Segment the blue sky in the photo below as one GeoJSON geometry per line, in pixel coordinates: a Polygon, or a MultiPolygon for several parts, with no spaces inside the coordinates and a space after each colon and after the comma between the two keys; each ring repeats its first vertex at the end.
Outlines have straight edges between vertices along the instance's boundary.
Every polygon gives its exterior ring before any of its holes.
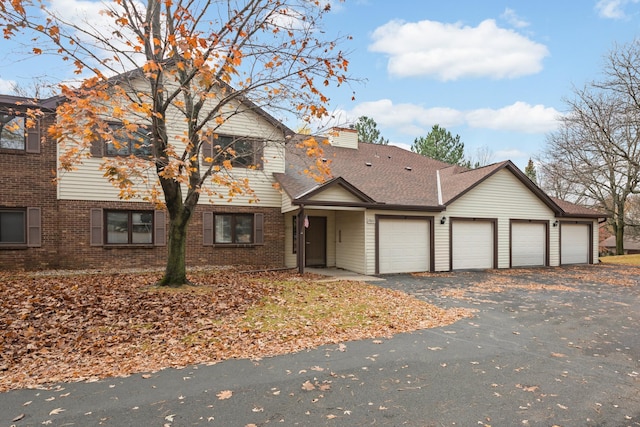
{"type": "MultiPolygon", "coordinates": [[[[522,0],[394,0],[348,0],[342,3],[332,0],[333,7],[325,23],[328,32],[353,35],[353,40],[341,47],[350,52],[350,74],[364,82],[329,92],[331,110],[337,115],[337,123],[353,122],[363,114],[376,120],[383,136],[393,144],[408,149],[415,138],[426,135],[435,123],[462,137],[467,155],[476,157],[481,149],[490,152],[492,162],[510,159],[522,168],[544,148],[546,134],[555,129],[557,116],[565,110],[564,98],[571,97],[572,89],[600,76],[605,56],[615,45],[629,43],[640,34],[640,0],[589,0],[569,1],[547,0],[528,1],[522,0]]],[[[45,57],[25,61],[16,52],[17,46],[4,40],[4,49],[0,49],[0,93],[9,93],[12,81],[27,87],[31,78],[65,72],[62,66],[49,64],[45,57]]],[[[59,0],[68,11],[88,2],[81,0],[59,0]]],[[[299,124],[287,123],[293,129],[299,124]]]]}
{"type": "Polygon", "coordinates": [[[373,117],[384,136],[393,144],[408,148],[417,136],[425,136],[436,123],[461,136],[467,155],[475,156],[479,150],[491,151],[493,161],[511,159],[521,168],[544,147],[546,134],[556,128],[556,117],[567,109],[562,99],[571,97],[573,87],[600,77],[606,54],[617,44],[629,43],[640,35],[640,0],[598,0],[563,1],[485,0],[419,1],[405,0],[360,0],[343,3],[335,7],[328,24],[354,36],[350,70],[353,75],[367,78],[366,84],[355,86],[356,101],[350,101],[351,90],[331,94],[331,107],[352,120],[362,115],[373,117]]]}

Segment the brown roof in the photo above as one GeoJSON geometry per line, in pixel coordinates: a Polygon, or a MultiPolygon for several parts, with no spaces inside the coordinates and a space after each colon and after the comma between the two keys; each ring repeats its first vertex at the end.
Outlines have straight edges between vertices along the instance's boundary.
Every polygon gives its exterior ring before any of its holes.
{"type": "MultiPolygon", "coordinates": [[[[436,171],[450,165],[411,152],[395,146],[365,143],[359,143],[358,149],[329,146],[322,146],[324,158],[331,162],[330,167],[333,178],[340,177],[363,193],[378,204],[441,209],[438,202],[436,171]]],[[[277,180],[292,199],[298,199],[321,184],[302,172],[309,161],[293,143],[289,143],[287,149],[285,174],[275,174],[277,180]]]]}
{"type": "Polygon", "coordinates": [[[358,149],[322,145],[324,157],[330,164],[332,176],[326,183],[319,183],[302,171],[307,167],[310,161],[296,145],[296,141],[307,136],[297,135],[286,147],[286,172],[274,174],[277,181],[292,200],[302,203],[311,195],[330,185],[338,184],[350,191],[360,199],[362,205],[386,208],[433,210],[439,211],[500,170],[508,169],[526,186],[554,211],[557,216],[571,216],[597,218],[605,216],[599,212],[549,197],[510,161],[501,162],[475,169],[469,169],[459,166],[453,166],[394,146],[368,143],[358,143],[358,149]],[[438,194],[438,178],[440,180],[441,200],[438,194]]]}
{"type": "MultiPolygon", "coordinates": [[[[623,239],[623,245],[625,250],[640,250],[640,237],[626,236],[623,239]]],[[[601,242],[599,246],[610,248],[616,248],[616,236],[611,236],[601,242]]]]}
{"type": "Polygon", "coordinates": [[[594,209],[585,207],[553,197],[552,196],[552,200],[562,209],[564,216],[578,217],[595,218],[605,218],[610,216],[594,209]]]}

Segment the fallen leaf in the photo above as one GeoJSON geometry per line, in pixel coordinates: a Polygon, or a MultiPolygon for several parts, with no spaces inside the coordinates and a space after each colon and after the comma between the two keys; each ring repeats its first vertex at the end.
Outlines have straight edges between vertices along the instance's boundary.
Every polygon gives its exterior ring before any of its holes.
{"type": "Polygon", "coordinates": [[[313,384],[308,380],[304,383],[303,383],[301,388],[304,390],[309,391],[313,390],[316,388],[314,384],[313,384]]]}
{"type": "Polygon", "coordinates": [[[12,419],[12,422],[16,422],[24,418],[25,416],[25,414],[23,413],[19,415],[12,419]]]}
{"type": "Polygon", "coordinates": [[[174,418],[176,414],[172,414],[165,416],[165,420],[171,422],[175,421],[174,420],[174,418]]]}
{"type": "Polygon", "coordinates": [[[232,397],[233,392],[229,390],[225,390],[220,392],[215,396],[217,396],[219,400],[223,400],[228,399],[232,397]]]}
{"type": "Polygon", "coordinates": [[[326,416],[328,419],[333,419],[337,417],[336,415],[330,414],[326,416]]]}
{"type": "Polygon", "coordinates": [[[64,411],[66,410],[61,408],[57,408],[50,411],[49,415],[55,415],[59,414],[64,411]]]}

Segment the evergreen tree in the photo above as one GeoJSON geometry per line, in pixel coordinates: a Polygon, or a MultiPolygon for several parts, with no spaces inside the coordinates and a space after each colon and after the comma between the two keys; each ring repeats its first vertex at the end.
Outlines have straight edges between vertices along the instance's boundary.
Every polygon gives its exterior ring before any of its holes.
{"type": "Polygon", "coordinates": [[[450,164],[470,167],[470,163],[464,159],[464,143],[460,141],[460,135],[453,136],[450,132],[436,124],[426,137],[420,137],[415,139],[410,151],[450,164]]]}
{"type": "Polygon", "coordinates": [[[355,123],[355,128],[358,132],[358,141],[361,142],[375,143],[377,144],[388,145],[389,140],[382,137],[379,130],[377,128],[377,123],[373,119],[366,116],[360,116],[356,124],[355,123]]]}
{"type": "Polygon", "coordinates": [[[527,165],[524,170],[525,174],[529,177],[529,179],[536,184],[538,184],[537,179],[537,174],[534,163],[533,162],[531,158],[530,158],[527,165]]]}

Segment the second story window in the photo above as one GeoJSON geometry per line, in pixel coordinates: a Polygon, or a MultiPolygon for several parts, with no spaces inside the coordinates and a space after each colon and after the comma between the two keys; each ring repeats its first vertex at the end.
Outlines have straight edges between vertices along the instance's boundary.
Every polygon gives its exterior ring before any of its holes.
{"type": "Polygon", "coordinates": [[[0,113],[0,149],[25,150],[25,117],[10,114],[0,113]]]}
{"type": "Polygon", "coordinates": [[[209,142],[203,145],[202,152],[204,165],[217,164],[222,164],[224,160],[230,160],[232,167],[245,168],[253,167],[258,168],[262,168],[263,143],[260,139],[245,137],[218,135],[217,138],[211,138],[209,142]]]}
{"type": "Polygon", "coordinates": [[[122,123],[110,123],[109,126],[112,132],[113,137],[113,141],[105,141],[104,155],[111,157],[124,157],[132,155],[143,158],[150,158],[152,155],[152,149],[150,136],[146,129],[142,127],[138,127],[136,131],[127,130],[122,123]]]}

